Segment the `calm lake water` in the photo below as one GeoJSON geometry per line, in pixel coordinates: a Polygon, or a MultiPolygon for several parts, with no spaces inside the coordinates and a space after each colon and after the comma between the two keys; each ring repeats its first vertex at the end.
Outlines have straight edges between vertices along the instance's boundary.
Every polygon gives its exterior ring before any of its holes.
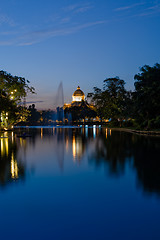
{"type": "Polygon", "coordinates": [[[87,128],[28,128],[25,130],[28,136],[25,138],[18,137],[25,129],[16,129],[16,132],[1,133],[0,144],[1,153],[0,156],[0,239],[53,239],[58,240],[65,239],[88,239],[95,240],[107,239],[111,240],[118,239],[128,240],[135,239],[160,239],[160,137],[154,137],[140,136],[135,134],[110,130],[110,129],[95,127],[87,128]]]}

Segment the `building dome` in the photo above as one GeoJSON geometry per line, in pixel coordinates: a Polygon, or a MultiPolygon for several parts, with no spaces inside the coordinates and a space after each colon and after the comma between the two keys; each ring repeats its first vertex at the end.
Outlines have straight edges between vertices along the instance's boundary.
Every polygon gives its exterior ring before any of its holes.
{"type": "Polygon", "coordinates": [[[78,85],[77,89],[73,94],[73,96],[84,96],[84,92],[81,90],[79,86],[78,85]]]}
{"type": "Polygon", "coordinates": [[[83,91],[81,90],[79,86],[78,86],[76,91],[73,93],[72,98],[72,102],[82,102],[80,101],[85,100],[85,96],[83,91]]]}

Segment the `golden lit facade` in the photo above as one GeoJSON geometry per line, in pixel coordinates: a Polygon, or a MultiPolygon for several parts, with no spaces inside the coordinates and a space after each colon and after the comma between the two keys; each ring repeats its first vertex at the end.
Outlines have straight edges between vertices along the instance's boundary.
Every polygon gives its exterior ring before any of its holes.
{"type": "Polygon", "coordinates": [[[72,98],[72,103],[77,102],[81,102],[85,100],[85,96],[83,91],[81,90],[79,86],[78,86],[76,91],[73,93],[72,98]]]}
{"type": "Polygon", "coordinates": [[[64,106],[64,110],[66,108],[70,108],[72,106],[78,106],[76,105],[80,106],[78,105],[83,101],[85,101],[85,95],[83,91],[81,90],[79,86],[78,86],[76,91],[73,93],[72,98],[72,102],[70,103],[65,103],[64,106]]]}

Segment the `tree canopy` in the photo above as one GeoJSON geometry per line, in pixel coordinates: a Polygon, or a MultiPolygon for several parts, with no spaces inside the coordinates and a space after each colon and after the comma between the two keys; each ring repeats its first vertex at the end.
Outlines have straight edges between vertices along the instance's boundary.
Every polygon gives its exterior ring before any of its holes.
{"type": "Polygon", "coordinates": [[[94,104],[97,110],[97,113],[99,117],[107,119],[117,120],[121,120],[125,118],[127,114],[127,107],[126,102],[129,97],[129,95],[126,90],[124,86],[126,82],[118,77],[114,77],[116,78],[106,78],[103,82],[103,90],[99,89],[100,88],[95,87],[93,93],[88,94],[88,97],[91,97],[94,104]]]}
{"type": "Polygon", "coordinates": [[[151,120],[158,118],[159,118],[160,121],[160,64],[157,63],[152,67],[145,65],[141,68],[140,69],[140,73],[139,73],[134,76],[135,82],[134,102],[135,106],[136,114],[136,119],[140,122],[145,122],[145,124],[143,125],[149,126],[151,120]]]}
{"type": "Polygon", "coordinates": [[[11,99],[17,102],[22,100],[23,97],[27,97],[26,96],[29,92],[31,93],[35,93],[35,89],[34,88],[29,86],[28,84],[30,83],[29,80],[24,79],[26,78],[16,76],[12,76],[11,74],[4,71],[0,71],[0,89],[1,93],[5,93],[11,99]]]}
{"type": "Polygon", "coordinates": [[[8,113],[8,123],[11,124],[15,123],[24,119],[24,117],[27,113],[28,112],[25,108],[25,107],[20,106],[19,104],[25,100],[22,99],[26,97],[28,93],[35,93],[35,89],[34,88],[29,86],[29,81],[22,77],[14,76],[11,75],[11,74],[4,71],[0,71],[0,113],[8,113]]]}

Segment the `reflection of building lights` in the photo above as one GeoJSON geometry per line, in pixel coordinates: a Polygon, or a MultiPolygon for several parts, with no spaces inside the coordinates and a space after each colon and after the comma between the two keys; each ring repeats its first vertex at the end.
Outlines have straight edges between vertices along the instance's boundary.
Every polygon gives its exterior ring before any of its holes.
{"type": "Polygon", "coordinates": [[[110,130],[110,137],[111,135],[111,128],[110,130]]]}
{"type": "Polygon", "coordinates": [[[85,125],[85,134],[87,138],[88,136],[88,125],[85,125]]]}
{"type": "Polygon", "coordinates": [[[41,140],[43,137],[43,128],[41,128],[41,140]]]}
{"type": "Polygon", "coordinates": [[[87,129],[86,127],[85,132],[86,137],[88,137],[88,127],[87,129]]]}
{"type": "Polygon", "coordinates": [[[6,154],[8,157],[8,138],[5,138],[5,142],[6,154]]]}
{"type": "Polygon", "coordinates": [[[83,148],[82,139],[78,137],[76,139],[75,136],[73,136],[72,145],[73,158],[74,162],[76,159],[80,160],[82,156],[83,152],[83,148]]]}
{"type": "Polygon", "coordinates": [[[68,153],[69,145],[69,141],[67,137],[66,142],[66,150],[68,153]]]}
{"type": "Polygon", "coordinates": [[[72,145],[72,149],[73,157],[74,161],[76,157],[76,147],[75,136],[73,136],[72,145]]]}
{"type": "Polygon", "coordinates": [[[2,138],[1,141],[1,156],[4,156],[6,154],[8,157],[8,151],[9,147],[8,143],[9,145],[8,139],[9,138],[5,137],[6,135],[5,133],[4,136],[5,138],[2,138]]]}
{"type": "Polygon", "coordinates": [[[12,139],[12,143],[14,140],[14,133],[12,131],[11,135],[12,139]]]}
{"type": "Polygon", "coordinates": [[[93,136],[95,139],[96,135],[96,125],[93,125],[93,136]]]}
{"type": "Polygon", "coordinates": [[[1,154],[3,157],[4,153],[4,143],[2,138],[1,140],[1,154]]]}
{"type": "Polygon", "coordinates": [[[106,127],[106,140],[108,136],[108,132],[106,127]]]}
{"type": "Polygon", "coordinates": [[[20,140],[20,146],[23,146],[23,142],[21,137],[20,140]]]}
{"type": "Polygon", "coordinates": [[[17,162],[18,161],[14,160],[14,156],[12,152],[11,161],[11,176],[13,179],[17,179],[18,177],[18,167],[17,162]]]}

